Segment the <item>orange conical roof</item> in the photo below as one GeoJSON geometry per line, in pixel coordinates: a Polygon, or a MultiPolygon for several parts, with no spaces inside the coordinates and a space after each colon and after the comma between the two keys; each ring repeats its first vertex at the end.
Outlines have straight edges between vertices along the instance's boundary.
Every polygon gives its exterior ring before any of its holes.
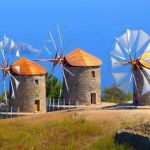
{"type": "Polygon", "coordinates": [[[74,50],[70,53],[65,56],[65,59],[69,65],[74,66],[100,66],[102,63],[102,61],[98,58],[84,51],[79,48],[78,48],[74,50]]]}
{"type": "Polygon", "coordinates": [[[24,75],[22,76],[29,75],[43,75],[47,73],[45,72],[47,72],[45,68],[34,62],[24,57],[14,62],[11,66],[11,71],[16,74],[19,75],[24,75]]]}

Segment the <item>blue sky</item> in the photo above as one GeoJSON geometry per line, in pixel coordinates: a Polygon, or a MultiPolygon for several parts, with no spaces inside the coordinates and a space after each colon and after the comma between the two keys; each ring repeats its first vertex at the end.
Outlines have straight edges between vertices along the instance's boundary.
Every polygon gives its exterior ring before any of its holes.
{"type": "MultiPolygon", "coordinates": [[[[140,28],[150,34],[150,0],[0,0],[0,37],[2,37],[3,33],[7,33],[8,35],[12,35],[16,41],[23,41],[31,44],[35,47],[43,50],[42,42],[47,36],[48,30],[50,29],[58,23],[62,26],[67,25],[68,29],[67,34],[68,34],[67,38],[73,37],[74,39],[72,46],[66,51],[68,52],[78,47],[82,48],[86,51],[91,53],[103,60],[103,64],[101,68],[102,80],[102,88],[109,86],[113,84],[113,80],[110,73],[108,69],[108,53],[113,50],[114,42],[114,38],[121,35],[127,28],[134,29],[138,29],[140,28]]],[[[58,72],[56,70],[56,75],[58,72]]]]}

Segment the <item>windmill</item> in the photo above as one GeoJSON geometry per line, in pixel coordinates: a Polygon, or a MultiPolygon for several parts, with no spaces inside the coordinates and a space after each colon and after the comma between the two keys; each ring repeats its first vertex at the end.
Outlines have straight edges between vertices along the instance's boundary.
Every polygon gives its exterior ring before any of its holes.
{"type": "MultiPolygon", "coordinates": [[[[0,42],[0,76],[2,80],[1,82],[3,86],[5,101],[6,99],[6,103],[7,105],[8,97],[7,99],[6,83],[7,76],[8,76],[10,81],[11,97],[14,98],[15,98],[14,88],[18,89],[19,83],[15,78],[11,72],[11,64],[10,62],[12,58],[10,57],[11,55],[11,51],[14,50],[15,50],[16,54],[17,57],[21,56],[20,55],[18,50],[16,49],[15,48],[15,43],[12,38],[10,38],[5,35],[4,35],[2,40],[0,42]],[[13,82],[15,83],[15,87],[13,86],[13,82]],[[6,55],[7,53],[7,57],[6,55]]],[[[16,66],[16,70],[18,71],[20,70],[19,66],[16,66]]]]}
{"type": "MultiPolygon", "coordinates": [[[[50,58],[46,59],[37,59],[34,61],[38,61],[52,63],[52,69],[50,73],[53,75],[53,73],[57,65],[59,64],[61,69],[62,74],[67,90],[69,93],[69,88],[67,80],[65,75],[65,71],[67,71],[70,75],[75,76],[65,67],[66,61],[65,62],[64,50],[67,48],[64,48],[63,42],[63,38],[66,30],[66,26],[63,31],[61,31],[59,25],[57,25],[57,32],[58,36],[57,36],[58,38],[57,43],[59,44],[56,44],[56,41],[51,31],[49,29],[49,36],[50,40],[47,40],[45,44],[43,46],[45,50],[46,50],[49,55],[50,58]],[[53,51],[50,51],[47,45],[46,44],[48,44],[52,45],[53,49],[53,51]],[[52,54],[53,52],[53,56],[52,54]]],[[[60,94],[59,98],[61,96],[62,90],[62,83],[61,85],[60,94]]],[[[67,45],[68,46],[72,42],[72,38],[67,45]]],[[[53,82],[52,85],[53,87],[53,82]]]]}
{"type": "Polygon", "coordinates": [[[138,97],[142,97],[149,92],[150,92],[150,45],[150,36],[142,30],[131,30],[127,29],[127,31],[121,36],[116,38],[115,41],[115,45],[114,50],[110,53],[111,57],[112,67],[112,76],[114,77],[115,83],[118,88],[126,93],[128,92],[131,87],[131,83],[133,83],[134,91],[135,92],[140,96],[138,97]]]}

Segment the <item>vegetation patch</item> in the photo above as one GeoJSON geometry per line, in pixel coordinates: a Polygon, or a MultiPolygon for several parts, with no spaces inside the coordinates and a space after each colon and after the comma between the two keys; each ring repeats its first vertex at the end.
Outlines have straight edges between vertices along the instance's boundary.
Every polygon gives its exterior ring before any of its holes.
{"type": "Polygon", "coordinates": [[[108,87],[104,88],[102,95],[102,101],[107,102],[111,102],[119,104],[124,103],[128,101],[131,101],[133,96],[132,96],[131,92],[128,92],[127,94],[122,91],[116,87],[114,86],[110,87],[108,87]]]}
{"type": "Polygon", "coordinates": [[[48,149],[55,150],[74,150],[78,149],[97,150],[108,150],[106,149],[115,150],[129,150],[133,149],[125,145],[121,145],[115,142],[114,140],[115,132],[115,127],[113,130],[111,124],[113,122],[103,122],[87,120],[83,115],[78,116],[74,115],[70,116],[60,120],[50,121],[46,121],[34,123],[30,123],[25,119],[16,119],[16,121],[12,121],[11,119],[5,120],[1,120],[0,123],[1,128],[0,129],[0,149],[5,150],[21,150],[19,149],[24,150],[32,149],[41,150],[41,149],[48,150],[48,149]]]}

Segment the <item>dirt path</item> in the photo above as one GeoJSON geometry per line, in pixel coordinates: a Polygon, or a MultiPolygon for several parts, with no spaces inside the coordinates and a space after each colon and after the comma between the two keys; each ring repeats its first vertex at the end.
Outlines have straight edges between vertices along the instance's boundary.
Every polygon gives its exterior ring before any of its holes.
{"type": "MultiPolygon", "coordinates": [[[[3,119],[6,121],[13,122],[19,120],[21,120],[27,123],[36,123],[46,121],[60,120],[66,117],[73,115],[82,115],[86,117],[89,120],[104,122],[112,122],[112,124],[116,124],[119,122],[131,121],[136,121],[143,122],[150,121],[150,108],[148,107],[141,107],[138,109],[129,109],[105,110],[97,109],[99,110],[89,110],[91,109],[83,110],[84,109],[69,111],[65,111],[47,112],[49,113],[35,115],[18,117],[9,119],[3,119]]],[[[102,105],[105,106],[109,106],[109,102],[107,105],[106,103],[102,105]]],[[[110,106],[115,105],[111,103],[110,106]]],[[[3,121],[2,119],[1,121],[3,121]]]]}

